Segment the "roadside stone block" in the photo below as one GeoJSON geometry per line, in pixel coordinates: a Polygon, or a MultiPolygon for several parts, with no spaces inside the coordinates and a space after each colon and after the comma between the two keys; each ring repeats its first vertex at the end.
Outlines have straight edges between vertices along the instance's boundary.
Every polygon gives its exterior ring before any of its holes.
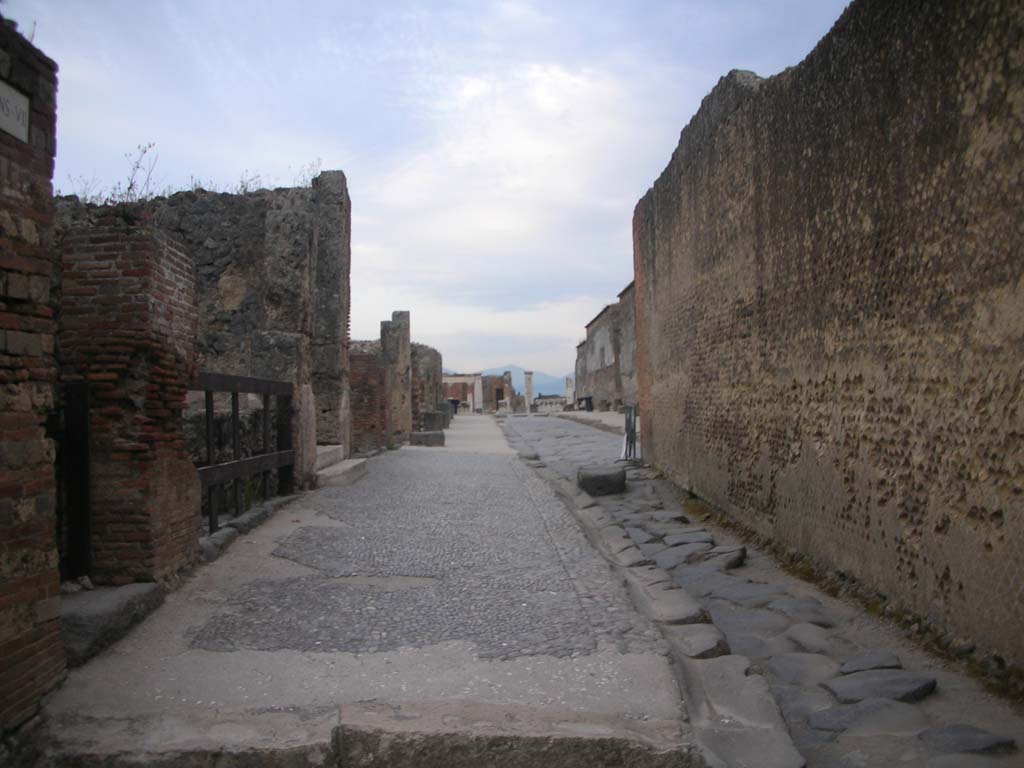
{"type": "Polygon", "coordinates": [[[958,723],[929,729],[918,735],[933,751],[946,754],[957,753],[992,753],[1013,751],[1016,746],[1014,739],[1000,736],[967,724],[958,723]]]}
{"type": "Polygon", "coordinates": [[[884,698],[909,702],[921,699],[933,692],[936,687],[936,678],[899,670],[882,669],[858,672],[835,678],[821,684],[843,703],[851,703],[870,698],[884,698]]]}
{"type": "Polygon", "coordinates": [[[577,484],[580,490],[592,496],[601,496],[624,493],[626,488],[626,476],[624,468],[611,466],[603,467],[579,467],[577,474],[577,484]]]}
{"type": "Polygon", "coordinates": [[[410,445],[416,446],[435,447],[443,447],[445,444],[445,436],[443,431],[426,431],[422,432],[414,432],[410,433],[410,445]]]}

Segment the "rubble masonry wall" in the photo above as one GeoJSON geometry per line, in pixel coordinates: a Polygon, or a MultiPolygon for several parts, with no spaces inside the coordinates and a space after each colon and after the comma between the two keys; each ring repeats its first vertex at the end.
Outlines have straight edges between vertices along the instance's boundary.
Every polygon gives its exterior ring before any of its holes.
{"type": "Polygon", "coordinates": [[[978,639],[1019,664],[1024,657],[1024,355],[1024,5],[1008,0],[971,0],[926,4],[856,0],[803,63],[767,80],[736,71],[721,79],[685,130],[668,166],[634,211],[637,328],[644,455],[681,483],[763,535],[856,577],[890,599],[955,634],[978,639]]]}

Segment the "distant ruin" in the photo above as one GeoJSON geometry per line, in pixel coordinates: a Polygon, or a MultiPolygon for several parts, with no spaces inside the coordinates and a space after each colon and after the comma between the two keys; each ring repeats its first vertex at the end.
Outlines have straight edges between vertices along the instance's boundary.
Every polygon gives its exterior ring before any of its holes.
{"type": "Polygon", "coordinates": [[[575,398],[591,398],[592,407],[602,410],[616,409],[624,405],[636,405],[638,400],[638,386],[635,359],[636,339],[635,328],[634,283],[632,282],[619,293],[617,303],[605,306],[586,326],[586,339],[578,345],[575,369],[575,398]]]}
{"type": "Polygon", "coordinates": [[[1024,69],[1011,63],[1024,37],[1024,17],[1015,3],[957,2],[941,6],[866,0],[853,3],[803,63],[767,80],[736,71],[721,79],[685,130],[666,170],[636,207],[634,222],[637,346],[644,455],[678,482],[759,533],[861,581],[900,609],[921,616],[949,635],[974,638],[1011,661],[1024,662],[1024,525],[1021,463],[1024,302],[1021,214],[1024,209],[1024,69]]]}

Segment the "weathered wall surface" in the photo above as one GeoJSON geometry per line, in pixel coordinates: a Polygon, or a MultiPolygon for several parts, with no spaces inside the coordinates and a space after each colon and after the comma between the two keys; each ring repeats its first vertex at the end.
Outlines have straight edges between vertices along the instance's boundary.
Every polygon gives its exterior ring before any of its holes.
{"type": "Polygon", "coordinates": [[[58,560],[55,545],[55,486],[53,442],[46,435],[46,421],[53,408],[55,375],[54,345],[55,327],[51,288],[54,278],[52,178],[56,131],[56,65],[17,33],[6,21],[0,18],[0,79],[28,98],[28,142],[0,130],[0,737],[33,716],[43,695],[61,680],[66,662],[60,638],[58,560]]]}
{"type": "Polygon", "coordinates": [[[316,443],[349,444],[347,355],[349,304],[349,201],[343,173],[332,171],[319,174],[311,188],[264,190],[239,196],[198,191],[175,194],[157,208],[157,224],[182,240],[196,261],[200,315],[198,347],[202,370],[288,381],[295,385],[293,432],[296,454],[295,479],[303,488],[313,481],[316,443]]]}
{"type": "Polygon", "coordinates": [[[317,411],[317,443],[323,445],[344,445],[348,454],[351,433],[347,351],[348,347],[351,300],[350,296],[351,234],[351,206],[345,175],[340,171],[329,171],[320,174],[312,183],[313,201],[316,213],[314,255],[315,259],[312,355],[313,359],[313,385],[317,411]]]}
{"type": "Polygon", "coordinates": [[[411,335],[410,315],[408,311],[394,311],[390,321],[381,321],[381,351],[383,362],[389,369],[389,378],[387,391],[389,414],[388,420],[392,443],[406,442],[413,428],[412,417],[412,382],[411,335]]]}
{"type": "Polygon", "coordinates": [[[442,379],[442,356],[440,352],[429,346],[413,342],[411,346],[412,394],[412,412],[411,419],[414,430],[423,430],[423,412],[439,411],[444,398],[442,379]]]}
{"type": "Polygon", "coordinates": [[[722,79],[685,130],[668,167],[637,206],[634,219],[637,331],[645,457],[750,527],[846,572],[950,631],[983,641],[1019,663],[1024,655],[1024,364],[1024,5],[996,0],[929,4],[858,0],[802,64],[767,81],[738,71],[722,79]]]}
{"type": "Polygon", "coordinates": [[[482,409],[486,412],[493,412],[498,410],[502,401],[506,400],[511,403],[516,394],[512,384],[510,372],[504,372],[502,376],[492,375],[481,376],[482,398],[482,409]]]}
{"type": "Polygon", "coordinates": [[[98,583],[115,584],[166,579],[193,564],[197,555],[196,523],[200,508],[200,483],[185,447],[181,415],[194,371],[197,316],[194,264],[181,243],[152,226],[152,211],[141,205],[94,208],[61,203],[56,246],[61,258],[61,299],[58,344],[61,381],[87,381],[90,401],[91,577],[98,583]]]}
{"type": "Polygon", "coordinates": [[[390,432],[388,420],[388,368],[382,362],[379,342],[354,342],[349,354],[350,366],[352,431],[352,452],[365,454],[388,446],[390,432]]]}
{"type": "Polygon", "coordinates": [[[586,340],[577,346],[577,358],[575,370],[575,397],[592,396],[595,409],[606,410],[620,406],[637,404],[639,394],[635,358],[636,342],[634,308],[634,284],[630,283],[620,294],[616,303],[605,307],[586,327],[586,340]]]}

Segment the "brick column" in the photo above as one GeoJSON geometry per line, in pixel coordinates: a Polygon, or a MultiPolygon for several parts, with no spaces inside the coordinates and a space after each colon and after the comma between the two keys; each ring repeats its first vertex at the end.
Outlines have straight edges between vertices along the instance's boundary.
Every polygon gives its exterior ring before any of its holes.
{"type": "Polygon", "coordinates": [[[189,382],[195,371],[195,344],[197,320],[194,266],[181,244],[152,226],[148,211],[139,205],[69,210],[60,241],[62,264],[62,293],[59,341],[62,380],[88,382],[90,395],[90,453],[92,576],[96,582],[112,584],[166,579],[195,562],[197,551],[196,522],[200,507],[200,486],[194,466],[185,451],[181,417],[189,382]]]}

